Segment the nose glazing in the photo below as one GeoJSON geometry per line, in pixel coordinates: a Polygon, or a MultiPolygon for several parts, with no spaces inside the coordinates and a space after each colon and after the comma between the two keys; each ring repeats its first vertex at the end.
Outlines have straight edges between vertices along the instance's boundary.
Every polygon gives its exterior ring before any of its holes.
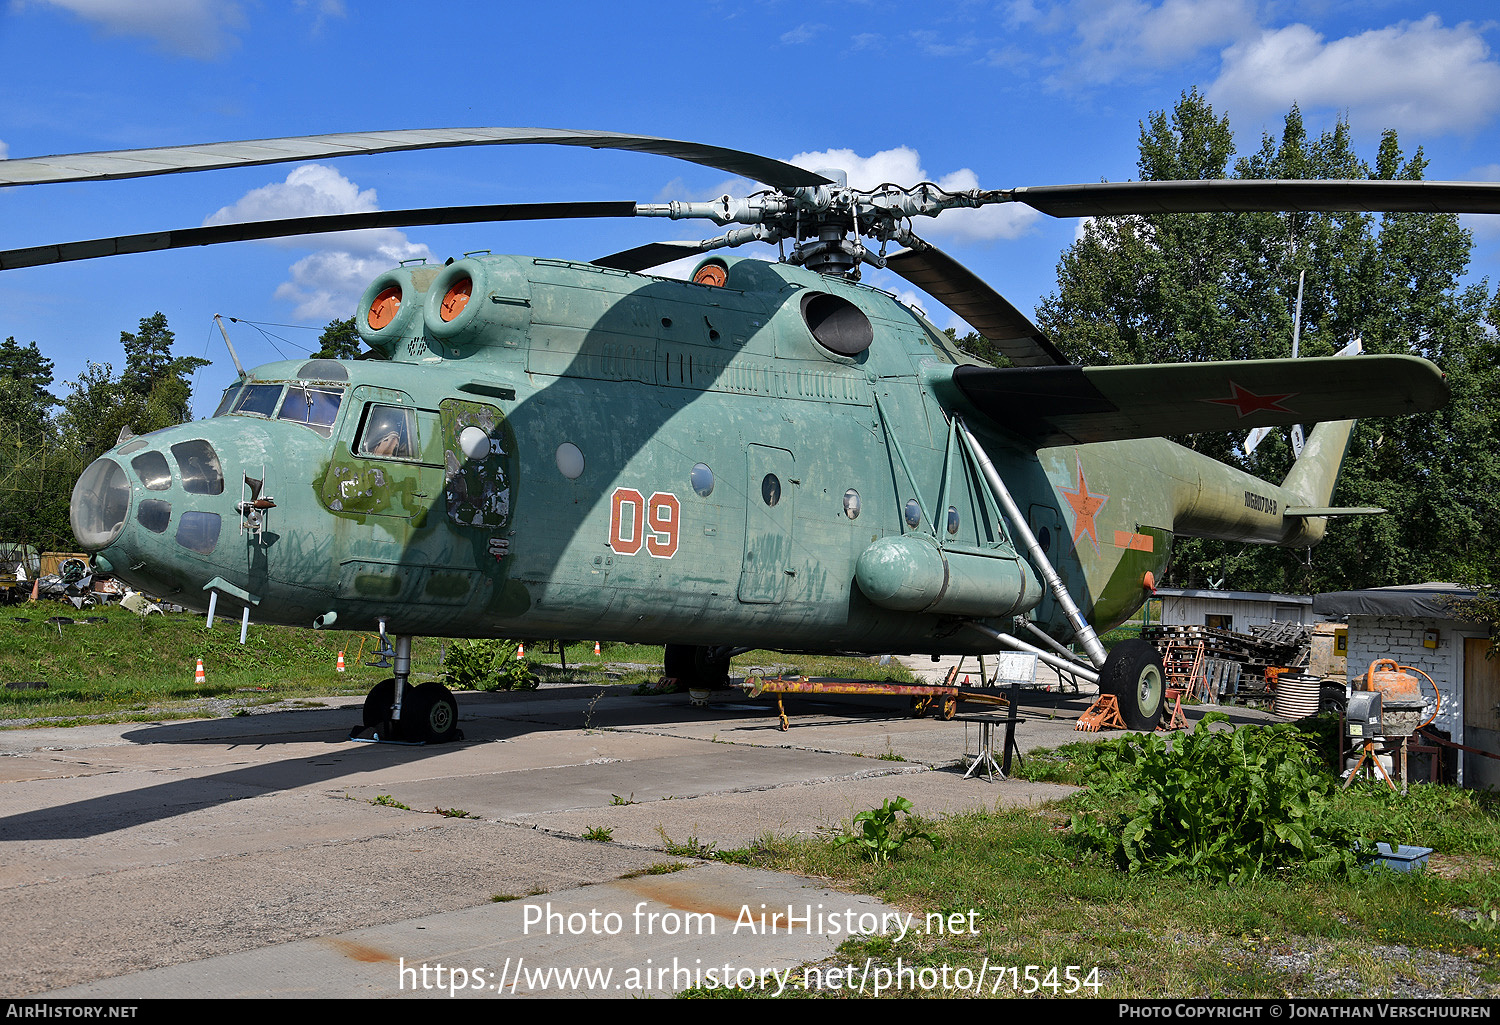
{"type": "Polygon", "coordinates": [[[80,477],[72,493],[70,504],[70,521],[74,534],[82,547],[90,551],[100,551],[117,539],[122,531],[130,508],[131,487],[125,470],[113,459],[106,457],[94,461],[80,477]]]}

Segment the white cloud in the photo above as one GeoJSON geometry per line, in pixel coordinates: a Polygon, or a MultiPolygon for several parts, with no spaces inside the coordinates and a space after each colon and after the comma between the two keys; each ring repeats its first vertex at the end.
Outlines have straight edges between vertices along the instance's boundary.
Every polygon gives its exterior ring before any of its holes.
{"type": "Polygon", "coordinates": [[[382,251],[375,255],[362,255],[340,250],[320,250],[294,263],[290,268],[291,279],[280,284],[273,293],[276,299],[296,304],[292,315],[299,320],[323,321],[351,316],[365,288],[376,275],[389,269],[401,260],[428,254],[427,247],[407,244],[407,248],[382,251]]]}
{"type": "MultiPolygon", "coordinates": [[[[908,186],[930,180],[947,191],[961,191],[980,187],[973,170],[965,168],[935,179],[922,168],[919,153],[905,146],[863,157],[848,149],[801,153],[791,157],[790,163],[811,170],[837,168],[846,172],[850,188],[869,189],[887,183],[908,186]]],[[[924,236],[943,237],[969,242],[1016,238],[1029,232],[1041,214],[1022,204],[995,204],[979,209],[953,209],[919,225],[917,233],[924,236]]]]}
{"type": "Polygon", "coordinates": [[[97,25],[108,34],[149,37],[170,52],[202,59],[212,57],[238,41],[233,34],[245,24],[240,4],[231,0],[152,0],[144,3],[139,0],[39,0],[66,10],[97,25]]]}
{"type": "Polygon", "coordinates": [[[327,21],[332,18],[345,18],[347,13],[343,0],[296,0],[295,5],[300,12],[313,18],[311,30],[314,35],[319,34],[327,21]]]}
{"type": "Polygon", "coordinates": [[[761,187],[743,178],[737,177],[726,179],[709,189],[690,189],[685,179],[679,176],[670,181],[657,192],[654,202],[663,203],[674,201],[713,201],[724,195],[743,196],[761,187]]]}
{"type": "MultiPolygon", "coordinates": [[[[394,229],[376,229],[360,231],[303,236],[271,241],[283,247],[323,247],[292,265],[291,279],[277,287],[274,297],[297,304],[293,315],[300,319],[326,319],[349,316],[370,278],[403,260],[433,256],[427,246],[410,242],[404,232],[394,229]]],[[[329,167],[310,163],[291,170],[285,181],[257,188],[204,220],[205,225],[378,210],[375,189],[360,190],[356,184],[329,167]]]]}
{"type": "Polygon", "coordinates": [[[1141,0],[1070,0],[1040,9],[1028,0],[1010,5],[1006,18],[1011,25],[1028,27],[1043,33],[1055,33],[1071,25],[1076,42],[1047,81],[1055,87],[1099,86],[1157,70],[1176,70],[1206,50],[1243,38],[1257,27],[1254,0],[1164,0],[1158,4],[1141,0]]]}
{"type": "Polygon", "coordinates": [[[1476,26],[1466,23],[1446,29],[1437,15],[1330,41],[1304,23],[1268,31],[1224,50],[1224,71],[1207,92],[1208,99],[1242,114],[1276,117],[1295,102],[1303,109],[1330,108],[1347,113],[1355,127],[1424,133],[1469,132],[1489,123],[1500,109],[1500,69],[1476,26]]]}
{"type": "Polygon", "coordinates": [[[801,45],[809,43],[819,34],[829,27],[823,24],[813,24],[803,23],[781,35],[780,40],[784,45],[801,45]]]}

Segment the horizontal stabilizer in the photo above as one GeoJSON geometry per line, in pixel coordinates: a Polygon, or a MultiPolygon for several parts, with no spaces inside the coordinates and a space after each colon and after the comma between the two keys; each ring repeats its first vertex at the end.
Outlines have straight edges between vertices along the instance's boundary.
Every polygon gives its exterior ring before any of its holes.
{"type": "Polygon", "coordinates": [[[1385,514],[1388,510],[1378,507],[1288,506],[1282,509],[1282,515],[1286,517],[1319,517],[1385,514]]]}
{"type": "Polygon", "coordinates": [[[1445,377],[1432,362],[1417,357],[1400,355],[1368,355],[1351,358],[1313,358],[1080,368],[1071,366],[1003,368],[958,366],[951,379],[965,398],[995,423],[1040,447],[1310,423],[1426,412],[1443,406],[1450,396],[1445,377]]]}

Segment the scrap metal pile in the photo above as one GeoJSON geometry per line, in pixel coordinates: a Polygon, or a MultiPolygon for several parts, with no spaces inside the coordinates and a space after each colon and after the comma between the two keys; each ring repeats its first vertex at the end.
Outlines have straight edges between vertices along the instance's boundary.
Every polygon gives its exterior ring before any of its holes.
{"type": "Polygon", "coordinates": [[[1167,661],[1176,661],[1171,655],[1201,645],[1202,663],[1206,666],[1216,661],[1239,665],[1236,681],[1213,688],[1221,702],[1243,703],[1268,699],[1273,689],[1274,679],[1280,671],[1308,666],[1311,649],[1311,628],[1302,623],[1274,622],[1252,625],[1250,634],[1196,625],[1159,625],[1142,627],[1141,637],[1156,645],[1167,661]]]}

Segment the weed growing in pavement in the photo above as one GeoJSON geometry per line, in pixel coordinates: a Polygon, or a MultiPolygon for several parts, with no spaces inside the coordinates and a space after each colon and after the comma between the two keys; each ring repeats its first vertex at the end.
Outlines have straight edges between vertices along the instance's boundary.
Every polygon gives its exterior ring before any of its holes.
{"type": "Polygon", "coordinates": [[[865,856],[877,863],[888,861],[895,857],[907,843],[918,840],[926,841],[935,850],[940,849],[942,843],[930,832],[921,828],[910,815],[911,801],[899,796],[893,800],[887,799],[881,807],[860,812],[853,817],[853,833],[835,839],[835,845],[852,844],[865,856]],[[899,815],[906,815],[904,828],[897,829],[899,815]]]}

